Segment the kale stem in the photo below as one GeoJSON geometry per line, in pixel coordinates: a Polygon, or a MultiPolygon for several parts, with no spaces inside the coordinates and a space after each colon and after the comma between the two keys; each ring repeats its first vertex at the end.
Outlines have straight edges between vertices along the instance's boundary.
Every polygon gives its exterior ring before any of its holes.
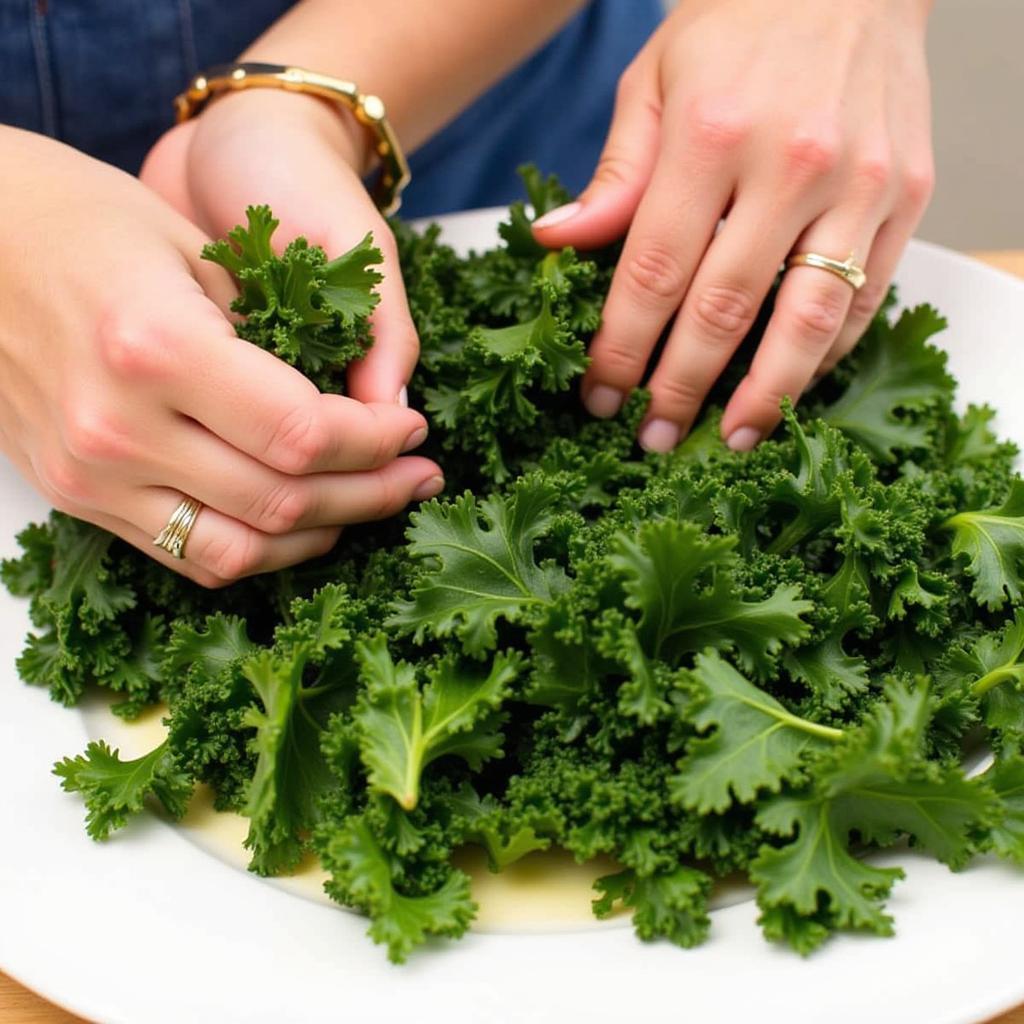
{"type": "Polygon", "coordinates": [[[802,517],[797,517],[785,527],[782,531],[768,546],[768,552],[774,554],[784,554],[812,532],[808,523],[802,517]]]}
{"type": "Polygon", "coordinates": [[[1021,678],[1024,668],[1018,665],[1003,665],[987,673],[971,685],[971,695],[977,697],[982,696],[997,685],[1003,682],[1021,678]]]}

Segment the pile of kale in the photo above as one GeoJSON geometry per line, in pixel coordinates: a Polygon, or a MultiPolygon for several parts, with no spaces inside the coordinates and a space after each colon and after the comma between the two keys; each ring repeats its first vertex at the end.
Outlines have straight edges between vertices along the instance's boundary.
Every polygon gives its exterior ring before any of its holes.
{"type": "MultiPolygon", "coordinates": [[[[89,834],[104,839],[153,797],[179,816],[198,782],[214,788],[217,806],[247,815],[254,872],[287,873],[311,849],[330,874],[329,895],[370,915],[370,935],[400,961],[428,935],[460,936],[475,916],[468,877],[451,863],[461,845],[480,844],[496,872],[534,850],[563,846],[582,861],[609,854],[622,868],[597,882],[596,915],[629,906],[639,937],[695,945],[708,934],[707,900],[716,879],[739,872],[755,885],[764,933],[807,954],[837,928],[891,933],[884,902],[900,870],[874,866],[863,852],[907,840],[956,869],[984,850],[1024,863],[1024,485],[1014,472],[1015,448],[992,435],[988,408],[956,414],[944,355],[927,341],[944,323],[928,306],[875,320],[859,349],[751,454],[733,454],[719,442],[716,407],[744,371],[743,353],[721,382],[704,421],[672,456],[643,456],[633,444],[645,397],[638,393],[615,422],[589,420],[574,394],[617,253],[544,252],[532,239],[527,206],[514,205],[494,250],[458,257],[438,236],[397,225],[402,267],[423,352],[409,395],[433,424],[425,452],[444,465],[450,497],[425,503],[403,519],[349,529],[331,556],[211,594],[101,531],[58,514],[20,534],[23,556],[2,566],[7,588],[30,599],[34,631],[19,662],[21,676],[70,706],[95,686],[119,695],[114,711],[129,719],[154,702],[166,703],[167,740],[142,759],[124,762],[101,741],[55,767],[65,787],[85,797],[89,834]],[[992,767],[968,779],[961,761],[982,743],[996,752],[992,767]]],[[[270,211],[255,208],[247,225],[205,252],[239,279],[242,336],[301,367],[324,389],[342,390],[344,365],[366,349],[379,257],[369,240],[333,262],[300,239],[275,258],[270,211]]],[[[533,216],[565,200],[559,185],[525,173],[533,216]]]]}

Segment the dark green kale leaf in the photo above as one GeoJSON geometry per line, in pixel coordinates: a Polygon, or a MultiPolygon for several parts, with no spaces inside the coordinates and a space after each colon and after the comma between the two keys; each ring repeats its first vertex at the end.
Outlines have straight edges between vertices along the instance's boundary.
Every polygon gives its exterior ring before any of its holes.
{"type": "Polygon", "coordinates": [[[389,959],[396,963],[404,962],[414,947],[423,943],[429,934],[456,938],[464,934],[476,914],[477,905],[471,900],[468,877],[460,871],[451,869],[446,880],[434,891],[418,895],[406,895],[400,889],[394,860],[382,847],[364,820],[352,818],[332,835],[322,854],[323,865],[333,874],[326,887],[333,898],[367,912],[371,920],[369,936],[376,942],[387,946],[389,959]]]}
{"type": "Polygon", "coordinates": [[[641,611],[638,631],[642,647],[652,657],[677,663],[682,654],[710,646],[735,650],[740,662],[749,670],[767,674],[773,664],[773,656],[784,643],[794,643],[806,636],[810,629],[800,617],[813,609],[811,603],[801,600],[796,586],[779,586],[771,596],[758,602],[743,599],[733,575],[737,562],[735,537],[707,535],[696,525],[666,519],[642,525],[635,538],[623,533],[616,538],[610,562],[622,576],[627,606],[641,611]]]}
{"type": "Polygon", "coordinates": [[[132,761],[121,761],[118,750],[112,750],[103,740],[89,742],[84,754],[58,762],[53,769],[65,791],[81,793],[87,809],[86,828],[91,838],[99,840],[108,838],[111,832],[124,826],[129,818],[142,810],[147,796],[154,795],[170,815],[178,819],[183,815],[192,792],[192,783],[176,766],[167,740],[145,755],[132,761]]]}
{"type": "Polygon", "coordinates": [[[840,730],[798,717],[764,691],[754,686],[713,651],[698,656],[689,683],[699,694],[696,712],[687,717],[699,733],[712,732],[690,741],[686,757],[678,763],[679,772],[669,781],[673,799],[701,814],[726,811],[734,799],[750,803],[763,789],[778,792],[782,783],[800,779],[807,752],[822,749],[844,736],[840,730]]]}
{"type": "Polygon", "coordinates": [[[526,479],[516,484],[507,498],[494,495],[480,502],[470,493],[449,502],[432,501],[413,514],[407,535],[410,554],[425,561],[425,567],[413,588],[412,601],[398,601],[387,625],[414,634],[418,643],[429,633],[434,637],[458,636],[467,654],[479,656],[496,645],[497,637],[495,622],[499,618],[516,623],[535,606],[549,602],[570,584],[562,568],[535,560],[535,543],[550,530],[559,496],[555,488],[543,481],[526,479]]]}
{"type": "Polygon", "coordinates": [[[219,264],[235,276],[241,291],[231,308],[247,318],[237,326],[238,335],[300,368],[324,390],[341,391],[342,373],[349,362],[362,356],[370,345],[367,319],[380,298],[374,290],[383,276],[371,267],[383,261],[369,234],[348,252],[329,262],[320,246],[310,246],[304,238],[295,239],[277,256],[270,241],[279,223],[266,206],[254,206],[246,210],[248,226],[232,229],[227,238],[205,246],[202,257],[219,264]]]}
{"type": "Polygon", "coordinates": [[[394,663],[388,650],[386,636],[380,635],[357,647],[364,689],[353,715],[359,730],[359,743],[370,787],[389,794],[408,811],[418,803],[421,775],[427,764],[448,754],[460,757],[476,771],[484,761],[502,755],[499,709],[519,671],[520,660],[517,655],[497,654],[487,672],[460,664],[452,655],[437,661],[426,670],[427,681],[421,690],[413,666],[405,662],[394,663]]]}
{"type": "Polygon", "coordinates": [[[978,602],[993,610],[1001,608],[1008,597],[1013,604],[1019,603],[1024,595],[1024,480],[1014,479],[1009,495],[1000,507],[958,512],[943,525],[953,532],[953,557],[966,559],[966,571],[974,580],[972,594],[978,602]]]}
{"type": "Polygon", "coordinates": [[[943,352],[927,343],[929,338],[946,327],[946,321],[930,306],[923,305],[905,311],[894,325],[882,313],[875,318],[860,344],[857,356],[857,371],[842,396],[822,413],[823,419],[854,439],[881,462],[894,462],[897,454],[927,447],[934,439],[934,429],[922,414],[951,403],[954,383],[946,372],[946,358],[943,352]]]}

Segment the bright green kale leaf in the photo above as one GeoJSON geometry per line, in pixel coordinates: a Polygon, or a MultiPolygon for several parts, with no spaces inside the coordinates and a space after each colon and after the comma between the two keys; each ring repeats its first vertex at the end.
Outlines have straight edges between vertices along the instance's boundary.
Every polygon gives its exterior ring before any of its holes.
{"type": "Polygon", "coordinates": [[[420,643],[428,633],[439,638],[457,634],[467,654],[478,656],[497,645],[496,620],[518,622],[530,609],[549,602],[570,584],[563,570],[553,564],[536,564],[534,545],[550,528],[559,492],[550,484],[528,479],[518,482],[507,497],[493,495],[480,502],[469,493],[450,503],[431,502],[412,514],[408,537],[410,554],[427,562],[409,601],[397,601],[388,625],[413,634],[420,643]]]}
{"type": "Polygon", "coordinates": [[[998,759],[982,778],[989,784],[999,802],[1000,808],[998,818],[991,828],[990,837],[991,846],[998,855],[1024,866],[1024,757],[1015,752],[998,759]]]}
{"type": "Polygon", "coordinates": [[[511,255],[531,259],[540,259],[548,252],[534,239],[531,226],[533,221],[553,209],[570,201],[571,196],[554,175],[544,177],[534,165],[525,165],[517,168],[526,190],[528,203],[531,208],[529,214],[524,203],[516,202],[510,206],[508,222],[499,225],[499,233],[511,255]]]}
{"type": "Polygon", "coordinates": [[[256,691],[263,708],[251,707],[244,716],[243,725],[257,730],[251,744],[258,758],[249,788],[244,812],[251,822],[245,845],[254,852],[249,868],[260,874],[275,874],[295,868],[303,853],[302,833],[317,822],[317,800],[332,784],[332,774],[320,748],[320,738],[329,716],[350,701],[355,680],[336,675],[311,687],[303,686],[304,673],[315,651],[301,645],[284,656],[271,648],[249,658],[242,665],[243,674],[256,691]]]}
{"type": "Polygon", "coordinates": [[[165,649],[164,662],[165,671],[170,677],[187,673],[213,679],[254,651],[255,646],[248,636],[245,621],[239,617],[218,613],[207,617],[200,627],[184,620],[176,623],[165,649]]]}
{"type": "Polygon", "coordinates": [[[623,577],[627,606],[641,611],[638,633],[644,650],[652,657],[676,664],[683,654],[709,646],[734,650],[745,668],[763,674],[772,668],[773,656],[783,644],[797,642],[809,633],[809,626],[800,618],[814,607],[800,598],[797,586],[780,585],[770,597],[760,601],[747,601],[739,593],[733,575],[737,561],[735,536],[709,536],[693,523],[664,520],[644,524],[634,537],[622,532],[616,539],[610,563],[623,577]]]}
{"type": "Polygon", "coordinates": [[[470,897],[469,879],[462,871],[451,870],[443,884],[425,895],[404,895],[396,886],[397,880],[392,859],[382,847],[365,822],[359,818],[352,818],[333,835],[324,850],[323,861],[333,877],[325,886],[332,897],[366,912],[372,919],[368,934],[376,942],[387,946],[389,959],[396,963],[404,962],[410,952],[430,935],[457,937],[463,935],[476,914],[477,907],[470,897]]]}
{"type": "Polygon", "coordinates": [[[169,814],[179,819],[184,813],[193,788],[190,780],[177,769],[166,740],[149,753],[135,760],[121,761],[118,750],[113,750],[102,740],[89,743],[84,754],[56,763],[53,770],[65,791],[81,793],[87,809],[86,828],[91,838],[99,840],[108,838],[111,832],[124,826],[129,817],[141,811],[147,796],[154,795],[169,814]]]}
{"type": "Polygon", "coordinates": [[[954,868],[962,865],[973,851],[973,831],[988,825],[997,814],[994,799],[985,784],[965,779],[958,767],[939,765],[924,758],[924,738],[930,715],[929,693],[923,685],[912,688],[891,681],[884,701],[875,706],[859,727],[846,731],[840,741],[821,754],[809,772],[810,782],[799,791],[772,799],[759,810],[756,823],[766,831],[795,839],[782,847],[765,846],[750,867],[750,877],[758,886],[758,900],[773,935],[793,934],[804,952],[813,937],[824,938],[825,929],[816,927],[810,931],[781,927],[778,910],[783,907],[828,928],[862,928],[891,935],[892,923],[881,907],[893,881],[903,874],[898,869],[876,868],[852,856],[848,837],[854,829],[863,841],[887,847],[904,834],[954,868]]]}
{"type": "Polygon", "coordinates": [[[422,770],[434,760],[448,754],[461,757],[476,771],[484,761],[502,754],[499,709],[521,667],[517,655],[498,653],[487,672],[461,664],[452,656],[445,657],[426,670],[427,684],[420,690],[414,667],[405,662],[393,663],[385,635],[358,644],[358,655],[365,689],[353,714],[360,730],[361,753],[373,788],[390,794],[405,810],[417,806],[422,770]]]}
{"type": "Polygon", "coordinates": [[[926,447],[930,442],[929,424],[917,417],[923,411],[950,404],[954,385],[946,370],[946,354],[927,343],[929,338],[945,328],[947,322],[930,306],[922,305],[905,311],[893,326],[882,316],[876,317],[859,346],[856,372],[842,396],[822,413],[824,420],[854,439],[882,462],[894,462],[898,453],[926,447]]]}
{"type": "Polygon", "coordinates": [[[945,659],[944,674],[951,687],[981,701],[986,723],[992,728],[1013,736],[1024,738],[1024,609],[1018,608],[1014,617],[1001,632],[984,634],[968,647],[954,647],[945,659]]]}
{"type": "Polygon", "coordinates": [[[464,783],[447,801],[448,808],[458,819],[456,826],[464,841],[476,843],[485,848],[491,872],[498,872],[532,852],[550,848],[550,839],[538,834],[533,825],[523,825],[509,829],[502,806],[491,794],[481,798],[468,783],[464,783]]]}
{"type": "Polygon", "coordinates": [[[383,277],[370,267],[383,261],[380,251],[373,247],[370,234],[344,255],[328,262],[322,249],[298,237],[277,257],[270,242],[278,223],[265,205],[246,209],[248,226],[232,229],[227,239],[205,246],[202,257],[227,268],[239,282],[240,294],[231,308],[247,318],[236,330],[243,337],[301,368],[320,384],[340,386],[340,373],[350,361],[363,355],[369,344],[367,319],[380,297],[373,290],[383,277]]]}
{"type": "Polygon", "coordinates": [[[832,744],[843,735],[840,730],[803,719],[786,710],[777,700],[753,685],[712,651],[698,656],[690,680],[703,698],[690,721],[701,732],[713,731],[690,742],[686,756],[678,763],[679,772],[670,779],[672,799],[701,814],[725,811],[735,799],[745,804],[755,799],[761,789],[777,792],[783,782],[800,776],[806,753],[832,744]]]}
{"type": "Polygon", "coordinates": [[[67,516],[57,516],[52,520],[55,544],[53,578],[43,598],[56,608],[79,604],[82,612],[101,620],[113,619],[120,613],[135,606],[137,597],[131,589],[115,580],[110,570],[110,548],[115,539],[113,535],[92,525],[67,516]]]}
{"type": "Polygon", "coordinates": [[[881,935],[892,935],[892,919],[880,909],[894,882],[905,875],[900,868],[878,868],[850,854],[846,822],[836,820],[828,803],[813,797],[783,796],[772,801],[758,815],[759,826],[784,837],[798,833],[797,840],[778,849],[766,846],[751,866],[750,877],[758,886],[758,900],[763,912],[762,922],[768,937],[792,940],[795,948],[805,955],[822,942],[833,928],[867,929],[881,935]],[[816,926],[810,933],[790,922],[788,928],[780,928],[779,913],[784,911],[801,918],[811,918],[816,926]],[[819,919],[818,911],[822,897],[828,902],[825,923],[819,919]]]}
{"type": "Polygon", "coordinates": [[[706,939],[710,924],[707,908],[707,901],[712,881],[705,873],[691,867],[681,866],[669,872],[643,876],[630,869],[597,879],[593,886],[602,895],[591,904],[597,918],[609,917],[618,901],[633,910],[633,921],[636,933],[645,942],[665,937],[677,945],[687,948],[698,945],[706,939]]]}
{"type": "MultiPolygon", "coordinates": [[[[875,476],[864,453],[852,452],[848,442],[839,431],[818,420],[813,431],[804,430],[788,400],[783,406],[786,427],[795,442],[796,460],[794,468],[774,483],[771,493],[772,500],[792,509],[794,514],[767,549],[775,553],[784,553],[808,536],[844,524],[844,510],[859,497],[857,485],[871,480],[875,476]]],[[[845,519],[848,525],[850,520],[848,510],[845,519]]]]}
{"type": "Polygon", "coordinates": [[[945,527],[953,532],[953,556],[966,558],[966,571],[975,580],[971,594],[979,603],[993,610],[1001,608],[1007,597],[1015,604],[1021,601],[1024,589],[1024,482],[1018,478],[1013,481],[1010,492],[1003,504],[997,508],[960,512],[946,521],[945,527]]]}

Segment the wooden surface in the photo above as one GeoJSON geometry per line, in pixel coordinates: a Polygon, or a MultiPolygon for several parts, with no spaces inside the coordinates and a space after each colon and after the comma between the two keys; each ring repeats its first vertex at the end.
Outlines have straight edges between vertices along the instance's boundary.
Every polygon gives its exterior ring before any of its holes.
{"type": "MultiPolygon", "coordinates": [[[[82,1019],[76,1017],[36,996],[0,972],[0,1024],[75,1024],[82,1019]]],[[[972,254],[987,263],[1002,270],[1024,277],[1024,250],[1007,250],[1005,251],[979,252],[972,254]]],[[[992,1020],[991,1024],[1024,1024],[1024,1006],[992,1020]]]]}

